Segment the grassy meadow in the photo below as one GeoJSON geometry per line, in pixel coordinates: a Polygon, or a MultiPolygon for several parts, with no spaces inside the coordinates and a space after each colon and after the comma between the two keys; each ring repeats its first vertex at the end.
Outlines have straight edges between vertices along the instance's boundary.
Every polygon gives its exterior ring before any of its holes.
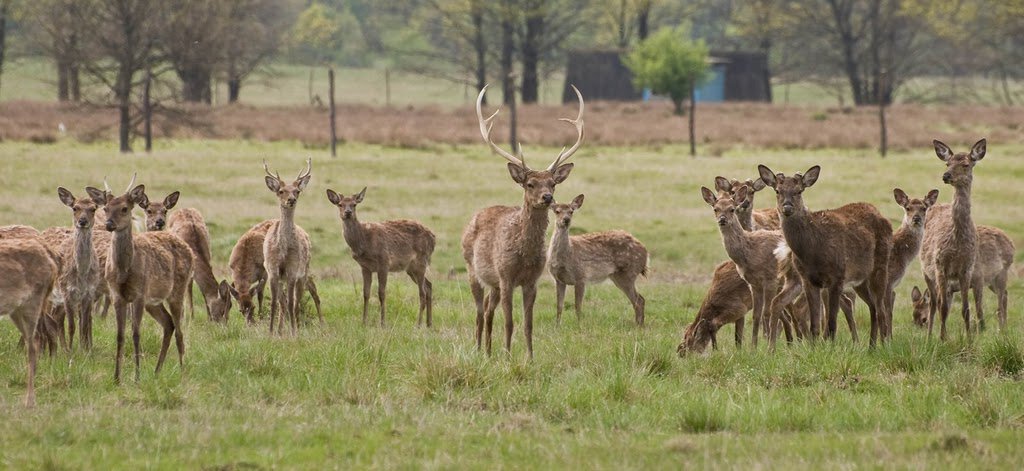
{"type": "MultiPolygon", "coordinates": [[[[135,171],[153,200],[180,189],[179,207],[197,207],[207,217],[217,277],[225,276],[227,258],[236,238],[255,222],[279,216],[275,197],[263,184],[262,158],[286,178],[298,173],[306,157],[313,156],[312,183],[300,199],[295,221],[310,233],[327,324],[305,328],[297,337],[270,338],[265,325],[245,327],[234,310],[228,326],[209,324],[201,307],[187,329],[185,370],[171,360],[159,378],[152,374],[160,342],[155,322],[143,320],[142,380],[113,385],[113,319],[98,320],[94,352],[58,353],[39,362],[36,409],[24,410],[24,359],[13,324],[0,320],[0,414],[6,418],[0,433],[0,467],[16,469],[139,468],[155,469],[370,468],[790,468],[794,469],[851,468],[1012,467],[1024,459],[1019,443],[1024,436],[1024,329],[1020,315],[1024,288],[1018,276],[1011,277],[1009,330],[996,332],[994,295],[987,294],[989,330],[968,343],[958,314],[951,314],[952,340],[942,344],[911,324],[909,290],[922,279],[917,261],[898,290],[893,342],[873,350],[852,342],[843,326],[836,343],[796,344],[772,353],[748,348],[734,349],[730,327],[722,331],[719,351],[680,359],[675,350],[685,325],[693,319],[715,265],[726,258],[712,213],[699,196],[699,186],[712,184],[714,176],[753,178],[758,162],[788,174],[821,164],[822,177],[804,196],[812,210],[855,201],[872,202],[897,226],[903,214],[891,197],[897,185],[916,198],[938,187],[942,203],[951,200],[951,189],[940,182],[944,167],[929,147],[878,158],[870,151],[795,151],[731,148],[718,157],[688,158],[685,146],[633,148],[585,147],[572,158],[578,166],[555,194],[557,201],[586,193],[586,203],[573,219],[578,231],[626,228],[646,244],[651,254],[651,274],[638,288],[647,299],[647,328],[635,328],[627,301],[610,282],[589,288],[581,322],[569,310],[560,327],[554,323],[554,284],[543,276],[536,308],[535,361],[526,361],[518,300],[512,354],[484,355],[473,344],[475,314],[459,249],[460,232],[475,210],[490,204],[519,204],[523,191],[510,180],[503,161],[480,146],[434,145],[402,149],[358,144],[341,145],[337,159],[294,142],[162,140],[153,154],[118,155],[110,142],[84,144],[62,139],[53,145],[0,142],[0,225],[19,223],[42,228],[69,223],[69,211],[57,200],[56,186],[66,186],[77,196],[106,179],[121,191],[135,171]],[[327,187],[347,195],[369,187],[357,214],[364,221],[414,217],[438,234],[433,266],[435,328],[416,328],[416,290],[402,273],[390,276],[388,327],[362,327],[359,270],[342,238],[340,220],[324,194],[327,187]]],[[[1024,234],[1022,146],[990,142],[988,155],[975,169],[973,208],[976,223],[1001,227],[1021,246],[1024,234]]],[[[525,147],[527,163],[547,164],[558,149],[525,147]]],[[[867,338],[867,308],[858,302],[857,318],[867,338]]],[[[774,204],[771,189],[757,195],[758,208],[774,204]]],[[[957,152],[971,142],[948,142],[957,152]]]]}

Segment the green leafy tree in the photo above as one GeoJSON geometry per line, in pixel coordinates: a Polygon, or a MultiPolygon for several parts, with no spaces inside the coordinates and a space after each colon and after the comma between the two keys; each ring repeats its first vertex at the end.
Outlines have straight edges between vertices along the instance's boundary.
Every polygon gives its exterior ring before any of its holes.
{"type": "Polygon", "coordinates": [[[632,71],[634,84],[638,88],[648,88],[654,93],[669,96],[673,103],[675,115],[684,115],[683,103],[691,96],[692,90],[706,80],[709,71],[708,50],[703,41],[690,41],[680,30],[664,28],[658,31],[642,42],[625,56],[625,64],[632,71]]]}

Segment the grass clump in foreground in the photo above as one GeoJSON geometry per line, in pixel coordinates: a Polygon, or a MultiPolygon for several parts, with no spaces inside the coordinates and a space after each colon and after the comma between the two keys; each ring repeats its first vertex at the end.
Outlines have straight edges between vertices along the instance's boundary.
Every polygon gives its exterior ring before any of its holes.
{"type": "MultiPolygon", "coordinates": [[[[0,463],[9,468],[122,467],[162,468],[379,467],[568,467],[621,468],[699,466],[820,468],[826,466],[916,467],[937,466],[1008,467],[1020,462],[1024,333],[1013,314],[1021,301],[1019,279],[1011,282],[1009,331],[990,329],[968,343],[957,316],[951,316],[952,339],[942,344],[911,324],[907,290],[921,279],[916,263],[898,291],[894,341],[873,350],[852,343],[843,327],[836,343],[782,345],[776,353],[733,348],[729,327],[719,333],[721,351],[679,359],[674,353],[684,325],[693,318],[714,264],[725,258],[717,230],[695,189],[718,175],[747,176],[758,162],[783,161],[784,171],[798,171],[820,162],[827,171],[806,199],[813,208],[831,207],[853,199],[868,200],[898,224],[899,208],[889,201],[893,185],[917,192],[938,186],[942,169],[931,154],[901,155],[883,162],[854,155],[756,152],[682,166],[675,150],[587,149],[575,158],[579,166],[555,196],[586,193],[591,210],[577,215],[588,230],[622,227],[633,231],[652,251],[652,275],[638,287],[648,300],[647,328],[635,328],[627,301],[609,283],[589,288],[583,320],[570,316],[555,326],[553,285],[544,277],[537,301],[536,360],[525,361],[518,304],[512,357],[503,354],[498,340],[493,358],[477,352],[473,343],[474,314],[457,247],[462,224],[483,204],[516,203],[522,197],[499,161],[477,148],[452,148],[442,154],[348,145],[339,160],[314,159],[313,182],[298,204],[297,221],[311,234],[327,325],[306,327],[298,337],[269,338],[265,326],[244,327],[235,311],[228,327],[207,323],[202,307],[188,329],[185,371],[170,360],[160,378],[152,375],[159,339],[154,322],[144,319],[142,381],[113,386],[113,319],[98,320],[94,352],[59,353],[39,362],[37,409],[23,410],[24,362],[15,330],[0,321],[0,412],[6,420],[0,435],[0,463]],[[360,216],[369,221],[400,217],[417,217],[439,234],[433,269],[436,327],[431,330],[415,328],[417,290],[402,276],[389,283],[389,327],[362,327],[358,270],[342,242],[336,213],[322,195],[323,188],[370,185],[376,199],[360,216]]],[[[258,155],[300,168],[305,155],[281,144],[179,142],[149,158],[109,157],[104,147],[0,145],[6,168],[0,223],[65,224],[66,214],[53,193],[57,184],[75,188],[110,179],[113,186],[132,169],[155,195],[183,190],[182,205],[200,208],[209,222],[218,276],[222,276],[231,244],[250,224],[276,215],[276,203],[263,186],[258,155]]],[[[1000,227],[1020,241],[1024,226],[1007,210],[1017,197],[1009,184],[1024,168],[997,147],[976,171],[975,221],[1000,227]]],[[[858,303],[857,322],[867,327],[866,307],[858,303]]],[[[758,207],[771,205],[771,195],[760,194],[758,207]]]]}

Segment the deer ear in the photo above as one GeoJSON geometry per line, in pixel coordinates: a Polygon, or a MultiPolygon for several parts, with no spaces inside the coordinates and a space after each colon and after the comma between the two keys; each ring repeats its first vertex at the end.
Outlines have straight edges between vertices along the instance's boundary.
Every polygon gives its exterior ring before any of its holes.
{"type": "Polygon", "coordinates": [[[912,301],[916,302],[920,300],[922,296],[921,292],[917,286],[912,287],[911,296],[912,301]]]}
{"type": "Polygon", "coordinates": [[[721,176],[716,176],[714,182],[715,180],[715,189],[721,192],[727,193],[731,192],[732,188],[731,182],[727,179],[721,176]]]}
{"type": "Polygon", "coordinates": [[[574,167],[574,163],[569,163],[561,165],[555,169],[553,173],[555,184],[560,184],[566,180],[574,167]]]}
{"type": "Polygon", "coordinates": [[[746,203],[751,193],[750,187],[743,185],[738,188],[734,197],[735,201],[738,205],[742,205],[746,203]]]}
{"type": "Polygon", "coordinates": [[[103,191],[93,187],[87,187],[86,190],[87,193],[90,197],[97,205],[104,206],[108,200],[107,193],[103,191]]]}
{"type": "Polygon", "coordinates": [[[936,154],[941,161],[946,161],[953,156],[952,150],[944,143],[938,140],[933,140],[933,144],[936,154]]]}
{"type": "Polygon", "coordinates": [[[584,196],[582,193],[573,199],[572,204],[576,210],[583,206],[582,205],[584,201],[584,196]]]}
{"type": "Polygon", "coordinates": [[[754,192],[760,191],[766,187],[766,185],[764,181],[760,179],[755,180],[748,180],[748,185],[752,188],[754,192]]]}
{"type": "Polygon", "coordinates": [[[239,296],[239,292],[234,288],[234,286],[229,284],[228,287],[229,294],[237,300],[238,300],[239,296]]]}
{"type": "Polygon", "coordinates": [[[144,185],[138,185],[129,192],[129,200],[139,205],[140,207],[145,208],[149,205],[148,197],[145,193],[145,189],[144,185]]]}
{"type": "Polygon", "coordinates": [[[701,189],[701,194],[704,201],[709,205],[714,206],[717,201],[717,198],[711,190],[707,188],[702,186],[701,189]]]}
{"type": "Polygon", "coordinates": [[[58,187],[57,191],[60,201],[67,206],[72,208],[74,207],[75,199],[70,191],[62,187],[58,187]]]}
{"type": "Polygon", "coordinates": [[[764,165],[758,165],[758,171],[761,181],[765,184],[770,187],[775,188],[777,184],[777,180],[776,176],[771,169],[764,165]]]}
{"type": "Polygon", "coordinates": [[[926,196],[924,200],[926,206],[930,207],[934,205],[937,201],[939,194],[939,190],[933,188],[926,196]]]}
{"type": "Polygon", "coordinates": [[[820,172],[820,166],[816,165],[809,169],[802,177],[802,183],[804,187],[811,187],[817,180],[819,176],[820,172]]]}
{"type": "Polygon", "coordinates": [[[512,179],[518,184],[525,185],[526,178],[527,174],[527,170],[523,167],[509,162],[507,166],[512,179]]]}
{"type": "Polygon", "coordinates": [[[265,176],[266,185],[271,191],[276,193],[280,189],[281,183],[277,178],[269,176],[265,176]]]}
{"type": "Polygon", "coordinates": [[[311,175],[306,175],[301,178],[297,179],[295,183],[299,190],[302,191],[305,189],[309,182],[311,178],[311,175]]]}
{"type": "Polygon", "coordinates": [[[902,207],[906,208],[906,207],[909,202],[909,198],[907,194],[903,190],[899,188],[895,188],[893,191],[895,201],[902,207]]]}
{"type": "Polygon", "coordinates": [[[219,296],[223,299],[227,299],[231,294],[231,288],[229,284],[228,284],[226,280],[222,280],[218,286],[218,292],[219,296]]]}
{"type": "Polygon", "coordinates": [[[256,296],[257,292],[259,288],[259,282],[254,282],[250,287],[248,291],[250,296],[256,296]]]}
{"type": "Polygon", "coordinates": [[[355,194],[355,199],[356,203],[361,203],[364,199],[367,188],[365,186],[356,196],[355,194]]]}
{"type": "Polygon", "coordinates": [[[341,201],[342,197],[332,189],[327,189],[326,192],[328,200],[334,205],[338,205],[341,201]]]}
{"type": "Polygon", "coordinates": [[[175,191],[167,196],[164,201],[164,205],[166,210],[172,209],[176,205],[178,200],[180,196],[180,191],[175,191]]]}
{"type": "Polygon", "coordinates": [[[979,161],[984,157],[986,153],[987,141],[983,138],[977,142],[972,146],[970,156],[971,160],[975,161],[979,161]]]}

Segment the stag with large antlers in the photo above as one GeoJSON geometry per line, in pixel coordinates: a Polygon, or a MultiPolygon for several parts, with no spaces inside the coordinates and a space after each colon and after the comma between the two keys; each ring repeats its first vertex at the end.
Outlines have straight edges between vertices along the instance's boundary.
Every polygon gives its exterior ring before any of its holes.
{"type": "Polygon", "coordinates": [[[278,308],[281,308],[281,319],[278,328],[279,334],[283,329],[284,319],[287,315],[293,333],[298,327],[297,305],[300,298],[301,290],[306,284],[310,259],[311,244],[308,234],[294,222],[294,214],[299,196],[309,183],[311,176],[311,161],[307,159],[307,165],[290,184],[283,181],[278,174],[272,174],[264,161],[265,179],[266,185],[279,198],[281,217],[269,227],[263,245],[264,265],[271,288],[271,307],[270,332],[274,333],[274,324],[278,308]]]}
{"type": "Polygon", "coordinates": [[[482,111],[482,102],[487,86],[478,95],[476,107],[481,135],[492,151],[508,161],[508,169],[513,181],[524,189],[524,203],[521,207],[495,206],[482,209],[475,214],[464,231],[462,238],[463,257],[466,261],[477,312],[476,333],[477,348],[481,348],[483,333],[486,325],[486,348],[490,355],[494,312],[500,302],[505,320],[505,349],[510,352],[513,327],[512,306],[513,290],[521,286],[523,294],[524,330],[529,356],[533,357],[532,329],[533,325],[533,308],[536,296],[536,283],[544,270],[546,262],[545,237],[548,224],[548,210],[553,201],[555,187],[567,179],[575,164],[566,162],[579,148],[583,140],[583,122],[584,102],[579,90],[572,86],[579,100],[579,111],[576,119],[560,118],[575,127],[578,140],[567,150],[563,149],[549,166],[543,170],[533,170],[526,165],[519,146],[518,157],[496,145],[490,137],[497,111],[486,119],[482,111]],[[484,286],[491,289],[485,301],[484,286]]]}

